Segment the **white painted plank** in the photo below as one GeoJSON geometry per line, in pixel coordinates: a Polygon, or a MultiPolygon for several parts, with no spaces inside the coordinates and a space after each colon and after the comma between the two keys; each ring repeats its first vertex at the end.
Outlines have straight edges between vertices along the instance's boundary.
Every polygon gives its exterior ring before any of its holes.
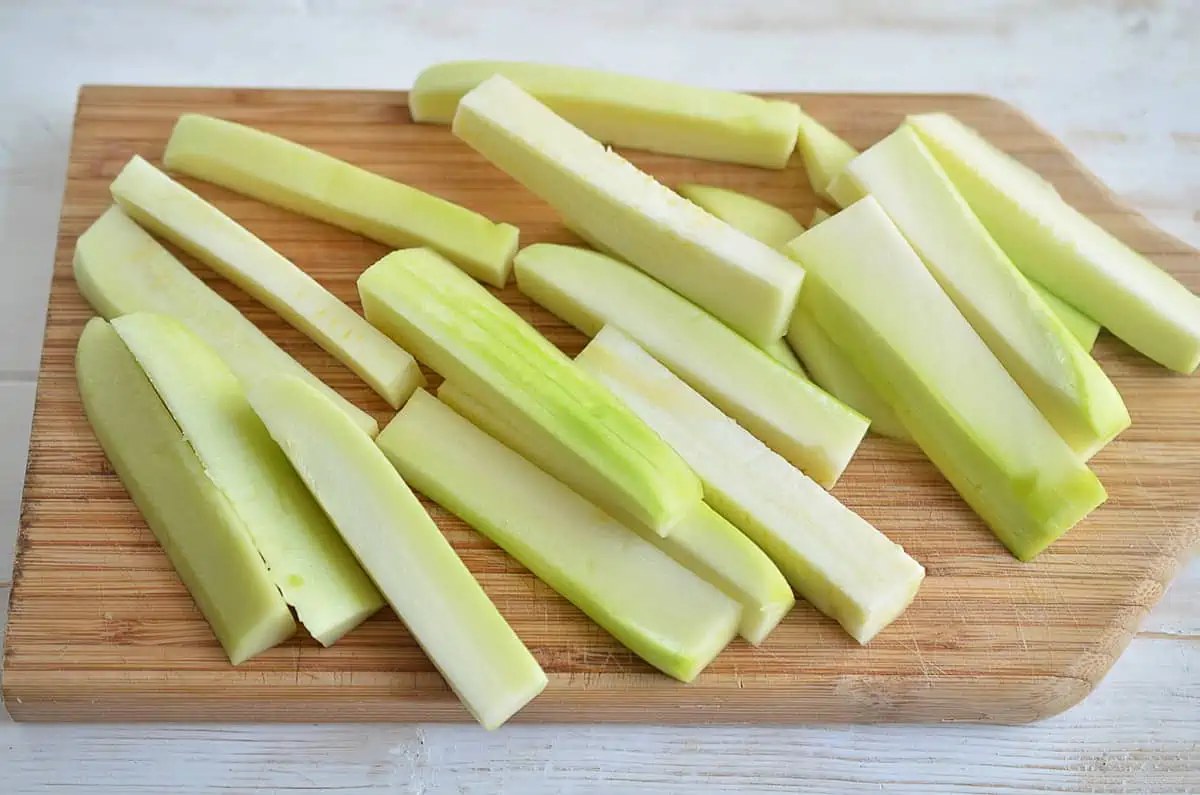
{"type": "Polygon", "coordinates": [[[1177,636],[1187,636],[1200,639],[1200,555],[1194,555],[1189,563],[1183,567],[1173,580],[1163,597],[1143,622],[1141,632],[1177,636]]]}
{"type": "Polygon", "coordinates": [[[744,728],[734,727],[509,727],[491,734],[469,726],[194,727],[144,726],[123,728],[0,725],[0,756],[10,746],[5,775],[14,792],[31,792],[44,783],[61,792],[121,793],[168,790],[179,795],[217,790],[233,793],[299,788],[337,792],[404,792],[421,793],[498,792],[531,793],[808,792],[957,794],[976,790],[1018,793],[1101,792],[1179,793],[1192,791],[1200,765],[1200,643],[1182,640],[1136,640],[1097,693],[1068,714],[1034,726],[1010,728],[981,726],[744,728]]]}
{"type": "Polygon", "coordinates": [[[19,517],[19,508],[23,483],[35,391],[34,385],[29,383],[0,383],[0,587],[6,587],[11,581],[12,562],[19,517]]]}
{"type": "MultiPolygon", "coordinates": [[[[933,0],[896,5],[888,0],[812,6],[763,0],[733,4],[698,4],[684,0],[651,3],[617,0],[599,6],[528,0],[508,2],[396,3],[383,0],[274,0],[214,6],[197,0],[168,4],[137,0],[104,5],[45,1],[0,7],[0,27],[15,45],[0,49],[0,73],[26,76],[4,88],[11,100],[0,120],[43,119],[55,144],[64,143],[70,100],[79,82],[139,82],[209,84],[404,87],[422,67],[435,60],[471,57],[521,58],[620,68],[637,73],[740,88],[905,91],[917,90],[986,91],[1016,102],[1056,134],[1087,150],[1083,157],[1118,191],[1182,209],[1200,168],[1195,104],[1177,100],[1187,89],[1194,64],[1191,44],[1199,23],[1191,0],[1119,4],[1049,3],[1031,15],[1027,4],[1001,0],[952,5],[933,0]],[[53,69],[29,70],[28,63],[54,64],[53,69]],[[1112,158],[1110,142],[1127,144],[1112,158]],[[323,53],[323,58],[296,57],[303,52],[323,53]],[[154,35],[171,29],[187,35],[154,35]]],[[[1198,225],[1183,215],[1169,215],[1171,230],[1200,241],[1198,225]]]]}
{"type": "Polygon", "coordinates": [[[65,149],[54,145],[48,138],[37,142],[35,124],[29,124],[28,139],[24,131],[1,142],[0,151],[9,150],[16,157],[38,157],[37,147],[53,147],[63,164],[53,173],[23,182],[26,178],[0,168],[0,240],[5,242],[4,258],[7,264],[2,268],[6,283],[0,293],[0,315],[3,319],[4,342],[0,347],[0,380],[29,381],[35,379],[41,345],[62,193],[61,173],[65,167],[65,149]]]}
{"type": "MultiPolygon", "coordinates": [[[[1199,244],[1200,109],[1191,101],[1200,19],[1191,0],[1132,3],[1027,3],[997,0],[952,4],[931,0],[809,4],[748,0],[735,4],[700,4],[686,0],[610,0],[602,5],[523,0],[400,4],[381,0],[259,0],[247,3],[137,0],[100,4],[46,0],[36,3],[0,3],[0,75],[21,77],[0,81],[0,271],[7,278],[0,299],[0,378],[27,375],[34,367],[76,85],[85,82],[403,87],[428,63],[448,58],[497,57],[576,63],[737,88],[835,90],[954,90],[990,92],[1015,102],[1072,147],[1089,167],[1166,229],[1199,244]]],[[[655,728],[621,727],[517,727],[487,736],[469,727],[46,727],[0,724],[0,792],[66,791],[121,792],[275,791],[290,788],[353,792],[816,792],[1184,792],[1198,789],[1200,718],[1196,640],[1136,639],[1096,695],[1063,717],[1032,727],[655,728]]],[[[7,441],[27,434],[28,412],[0,401],[0,441],[0,572],[7,572],[25,445],[7,441]]],[[[1194,560],[1142,627],[1148,633],[1195,636],[1200,619],[1200,569],[1194,560]]]]}

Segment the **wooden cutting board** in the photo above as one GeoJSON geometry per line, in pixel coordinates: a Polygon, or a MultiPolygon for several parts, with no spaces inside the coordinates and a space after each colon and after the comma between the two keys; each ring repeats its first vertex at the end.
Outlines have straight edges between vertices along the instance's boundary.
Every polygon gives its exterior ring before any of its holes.
{"type": "MultiPolygon", "coordinates": [[[[546,669],[551,683],[517,720],[669,722],[967,721],[1024,722],[1055,714],[1081,700],[1109,669],[1200,533],[1200,379],[1172,376],[1105,334],[1095,353],[1127,400],[1134,426],[1093,460],[1111,500],[1031,564],[1010,557],[927,461],[911,446],[872,437],[865,441],[834,493],[924,563],[929,576],[911,609],[866,648],[857,646],[837,625],[802,603],[757,650],[738,639],[690,686],[657,674],[496,547],[432,505],[431,512],[499,608],[546,669]]],[[[385,610],[327,650],[303,634],[237,668],[231,667],[95,442],[80,407],[72,365],[75,342],[91,312],[72,282],[71,263],[75,239],[109,204],[108,184],[133,153],[158,161],[174,121],[184,111],[202,112],[252,125],[311,146],[521,227],[524,242],[576,242],[547,207],[454,138],[446,128],[411,124],[402,93],[88,87],[80,95],[56,256],[22,511],[3,669],[5,705],[17,720],[249,720],[260,721],[467,720],[467,714],[394,615],[385,610]]],[[[799,95],[807,111],[861,148],[883,137],[909,112],[950,110],[1051,180],[1067,199],[1200,292],[1200,256],[1121,206],[1054,141],[1017,110],[988,97],[957,95],[799,95]]],[[[190,179],[193,187],[356,307],[354,279],[386,249],[353,235],[190,179]]],[[[798,164],[779,172],[631,152],[630,159],[669,184],[695,180],[746,191],[809,218],[816,201],[798,164]]],[[[304,364],[385,423],[388,408],[346,369],[239,290],[185,258],[212,285],[304,364]]],[[[571,355],[585,338],[508,287],[500,295],[571,355]]]]}

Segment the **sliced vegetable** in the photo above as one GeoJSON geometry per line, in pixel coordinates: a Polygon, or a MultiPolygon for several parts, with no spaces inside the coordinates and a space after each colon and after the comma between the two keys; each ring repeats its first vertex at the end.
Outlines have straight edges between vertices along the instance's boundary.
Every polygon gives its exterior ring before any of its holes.
{"type": "Polygon", "coordinates": [[[1130,425],[1130,418],[1119,393],[1098,365],[999,248],[913,130],[903,126],[847,164],[844,175],[875,198],[923,261],[951,300],[1057,432],[1086,459],[1130,425]]]}
{"type": "Polygon", "coordinates": [[[253,128],[199,114],[181,114],[169,140],[164,157],[165,167],[230,189],[349,230],[394,248],[422,245],[436,249],[476,278],[502,288],[511,270],[511,260],[518,247],[519,230],[510,224],[498,224],[468,209],[309,148],[253,128]]]}
{"type": "MultiPolygon", "coordinates": [[[[773,360],[807,380],[808,376],[795,354],[785,340],[781,338],[767,343],[758,347],[769,355],[773,360]]],[[[574,228],[567,224],[568,228],[594,249],[614,259],[620,259],[615,253],[580,229],[574,228]]],[[[660,284],[647,276],[647,280],[658,286],[660,284]]],[[[694,305],[682,298],[682,302],[694,307],[694,305]]]]}
{"type": "MultiPolygon", "coordinates": [[[[780,208],[748,195],[722,188],[697,184],[684,184],[676,188],[680,194],[716,217],[748,235],[775,248],[779,247],[804,231],[804,227],[789,213],[780,208]]],[[[772,358],[794,372],[807,377],[801,364],[785,340],[778,339],[761,346],[772,358]]]]}
{"type": "Polygon", "coordinates": [[[614,327],[605,327],[575,360],[607,385],[682,455],[700,476],[709,503],[756,542],[775,561],[796,590],[822,612],[838,621],[859,643],[867,643],[911,603],[924,576],[924,568],[889,539],[771,451],[614,327]]]}
{"type": "Polygon", "coordinates": [[[433,65],[419,74],[409,95],[409,105],[414,121],[450,124],[463,96],[494,75],[503,75],[573,124],[604,143],[671,154],[783,169],[796,143],[799,109],[794,103],[766,99],[738,93],[582,68],[531,63],[487,61],[460,61],[433,65]]]}
{"type": "Polygon", "coordinates": [[[734,636],[740,612],[739,605],[558,481],[483,432],[423,390],[417,392],[376,441],[401,474],[415,488],[492,540],[639,656],[663,672],[685,682],[693,680],[734,636]]]}
{"type": "Polygon", "coordinates": [[[763,349],[772,359],[803,378],[807,379],[807,375],[795,353],[784,338],[764,345],[763,349]]]}
{"type": "Polygon", "coordinates": [[[664,535],[700,501],[701,489],[695,477],[680,458],[618,400],[502,302],[439,255],[425,248],[391,253],[365,271],[357,282],[364,309],[371,322],[412,350],[430,367],[494,404],[509,408],[523,418],[527,432],[536,434],[541,443],[557,446],[573,465],[571,471],[550,472],[606,509],[629,516],[664,535]]]}
{"type": "Polygon", "coordinates": [[[1091,351],[1099,334],[1100,328],[1099,324],[1034,281],[1028,283],[1086,350],[1091,351]]]}
{"type": "Polygon", "coordinates": [[[1025,183],[1027,187],[1058,196],[1057,191],[1050,182],[1033,169],[992,144],[975,130],[962,123],[950,114],[944,113],[929,113],[909,117],[907,121],[914,127],[924,127],[932,133],[938,133],[950,140],[955,141],[962,150],[988,162],[991,168],[1005,171],[1007,178],[1025,183]]]}
{"type": "MultiPolygon", "coordinates": [[[[1030,280],[1028,285],[1035,290],[1086,349],[1090,349],[1099,331],[1099,325],[1071,305],[1060,299],[1035,281],[1030,280]]],[[[846,171],[846,167],[859,154],[850,149],[853,153],[850,158],[842,162],[840,168],[828,183],[825,196],[840,207],[846,207],[864,197],[867,193],[862,184],[846,171]]],[[[1033,186],[1040,192],[1058,196],[1054,189],[1037,174],[1017,161],[1007,157],[970,131],[980,145],[1004,160],[1014,179],[1033,186]]],[[[818,208],[814,213],[813,227],[818,221],[815,213],[823,213],[822,219],[829,216],[818,208]]]]}
{"type": "Polygon", "coordinates": [[[847,405],[869,419],[871,431],[897,440],[910,441],[911,437],[896,414],[886,401],[856,369],[845,354],[815,320],[810,312],[799,307],[793,317],[787,340],[803,359],[815,383],[847,405]]]}
{"type": "Polygon", "coordinates": [[[791,214],[779,207],[745,194],[719,187],[696,184],[683,184],[675,188],[679,194],[740,231],[774,248],[778,248],[803,232],[804,228],[791,214]]]}
{"type": "Polygon", "coordinates": [[[289,608],[276,588],[243,523],[211,480],[138,364],[112,327],[102,319],[92,318],[84,328],[77,347],[76,372],[84,410],[100,444],[122,482],[234,666],[290,637],[296,630],[289,608]]]}
{"type": "Polygon", "coordinates": [[[799,119],[799,131],[797,144],[813,190],[819,196],[827,199],[834,200],[828,191],[831,182],[857,154],[856,150],[834,133],[807,114],[801,113],[799,119]]]}
{"type": "Polygon", "coordinates": [[[110,186],[114,199],[136,222],[181,247],[270,307],[354,371],[395,408],[424,380],[414,359],[303,271],[212,205],[138,156],[134,156],[110,186]]]}
{"type": "Polygon", "coordinates": [[[274,583],[313,637],[328,647],[381,607],[384,601],[252,409],[241,384],[215,352],[179,322],[162,315],[137,313],[116,318],[111,324],[149,378],[202,465],[244,524],[274,583]]]}
{"type": "Polygon", "coordinates": [[[109,319],[136,312],[151,312],[174,317],[210,346],[245,386],[263,378],[286,374],[298,377],[320,391],[344,412],[359,428],[372,437],[379,431],[375,419],[355,406],[308,371],[272,341],[234,307],[212,290],[118,208],[110,207],[77,241],[74,257],[74,278],[82,294],[100,315],[109,319]]]}
{"type": "MultiPolygon", "coordinates": [[[[823,389],[870,420],[871,428],[884,435],[900,439],[907,439],[907,434],[887,404],[854,369],[836,345],[815,322],[806,317],[799,306],[793,317],[787,343],[781,343],[791,354],[793,346],[803,357],[811,360],[814,381],[823,389]]],[[[727,195],[707,208],[718,217],[778,249],[805,230],[781,209],[762,201],[730,191],[721,191],[727,195]],[[780,213],[792,220],[792,228],[796,233],[784,237],[783,230],[785,223],[778,221],[780,213]]],[[[763,348],[777,360],[781,359],[770,346],[763,348]]]]}
{"type": "Polygon", "coordinates": [[[866,433],[868,423],[862,416],[774,361],[771,357],[690,302],[628,265],[598,253],[569,246],[538,244],[524,248],[514,260],[518,286],[522,292],[591,337],[607,324],[616,325],[643,345],[652,355],[761,440],[826,487],[833,486],[866,433]]]}
{"type": "Polygon", "coordinates": [[[787,249],[817,276],[806,288],[804,307],[838,343],[856,368],[891,405],[919,446],[1010,550],[1020,559],[1029,560],[1106,499],[1105,491],[1095,476],[1050,426],[955,307],[875,199],[868,196],[788,244],[787,249]]]}
{"type": "Polygon", "coordinates": [[[847,207],[863,198],[866,194],[859,184],[854,180],[843,170],[832,179],[827,188],[828,198],[840,208],[847,207]]]}
{"type": "Polygon", "coordinates": [[[547,678],[397,472],[371,440],[361,434],[317,392],[296,378],[281,377],[262,381],[248,391],[251,404],[298,473],[391,606],[473,716],[488,730],[500,726],[546,686],[547,678]]]}
{"type": "Polygon", "coordinates": [[[453,124],[454,133],[557,210],[567,223],[695,302],[760,346],[783,336],[804,275],[776,251],[710,216],[560,117],[506,79],[497,74],[466,95],[460,104],[453,124]]]}
{"type": "MultiPolygon", "coordinates": [[[[752,644],[759,645],[795,603],[791,587],[768,557],[736,528],[704,504],[673,527],[670,536],[663,538],[638,523],[626,523],[627,527],[742,605],[739,633],[752,644]]],[[[536,444],[532,435],[522,433],[519,418],[514,420],[510,412],[488,406],[452,381],[444,381],[438,392],[439,399],[488,434],[544,471],[552,471],[566,465],[555,447],[536,444]]]]}
{"type": "Polygon", "coordinates": [[[820,207],[816,207],[813,212],[810,227],[815,226],[830,217],[830,213],[820,207]]]}
{"type": "Polygon", "coordinates": [[[1029,177],[1027,171],[986,143],[957,120],[942,113],[910,117],[908,122],[937,159],[970,206],[1016,267],[1151,359],[1177,372],[1192,373],[1200,362],[1200,299],[1181,283],[1029,177]]]}

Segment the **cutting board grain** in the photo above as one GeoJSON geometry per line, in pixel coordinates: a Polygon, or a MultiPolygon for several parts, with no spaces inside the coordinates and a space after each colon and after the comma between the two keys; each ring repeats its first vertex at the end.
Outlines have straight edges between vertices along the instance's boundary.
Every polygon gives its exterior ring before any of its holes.
{"type": "MultiPolygon", "coordinates": [[[[937,721],[1026,722],[1058,712],[1084,698],[1117,657],[1200,533],[1200,380],[1170,375],[1105,334],[1095,352],[1128,401],[1134,426],[1093,460],[1111,500],[1032,564],[1015,562],[915,448],[873,437],[866,441],[834,492],[926,565],[929,576],[912,609],[864,649],[806,604],[800,604],[760,649],[737,640],[690,686],[655,673],[496,547],[432,505],[429,511],[551,678],[548,689],[517,717],[526,721],[728,722],[937,721]]],[[[76,237],[109,205],[108,184],[133,153],[158,161],[173,123],[182,111],[204,112],[278,133],[521,227],[524,241],[576,242],[548,208],[440,128],[410,124],[403,93],[90,87],[80,93],[57,249],[21,517],[3,670],[5,705],[18,720],[247,720],[264,721],[467,720],[467,714],[394,615],[383,611],[328,650],[302,635],[237,668],[231,667],[95,443],[80,406],[72,366],[75,342],[91,312],[72,283],[71,260],[76,237]]],[[[1050,137],[1011,106],[981,95],[795,95],[810,113],[861,148],[884,136],[909,112],[949,110],[1050,179],[1065,197],[1129,243],[1200,291],[1200,256],[1123,207],[1050,137]]],[[[354,279],[386,249],[348,233],[189,179],[192,186],[356,307],[354,279]]],[[[816,202],[799,165],[778,172],[630,152],[630,159],[668,183],[707,182],[749,192],[808,217],[816,202]]],[[[385,422],[390,411],[364,384],[273,314],[186,257],[200,275],[314,372],[385,422]]],[[[569,354],[577,353],[585,339],[510,287],[499,294],[569,354]]]]}

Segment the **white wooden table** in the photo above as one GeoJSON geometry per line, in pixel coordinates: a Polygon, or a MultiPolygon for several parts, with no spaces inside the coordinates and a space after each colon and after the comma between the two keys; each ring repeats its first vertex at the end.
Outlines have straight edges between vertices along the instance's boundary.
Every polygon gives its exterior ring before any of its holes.
{"type": "MultiPolygon", "coordinates": [[[[0,599],[6,600],[45,305],[76,87],[82,83],[118,83],[403,88],[430,61],[485,57],[577,63],[728,87],[770,90],[980,91],[1014,101],[1057,135],[1120,194],[1169,231],[1200,246],[1200,5],[1193,0],[1020,2],[1016,0],[829,3],[606,0],[587,10],[548,0],[397,2],[378,0],[261,0],[257,2],[0,0],[0,415],[0,599]]],[[[1192,561],[1097,692],[1064,716],[1030,727],[929,726],[757,728],[512,727],[489,735],[471,726],[27,726],[0,720],[0,791],[173,792],[308,790],[406,792],[897,792],[1200,792],[1200,561],[1192,561]]]]}

